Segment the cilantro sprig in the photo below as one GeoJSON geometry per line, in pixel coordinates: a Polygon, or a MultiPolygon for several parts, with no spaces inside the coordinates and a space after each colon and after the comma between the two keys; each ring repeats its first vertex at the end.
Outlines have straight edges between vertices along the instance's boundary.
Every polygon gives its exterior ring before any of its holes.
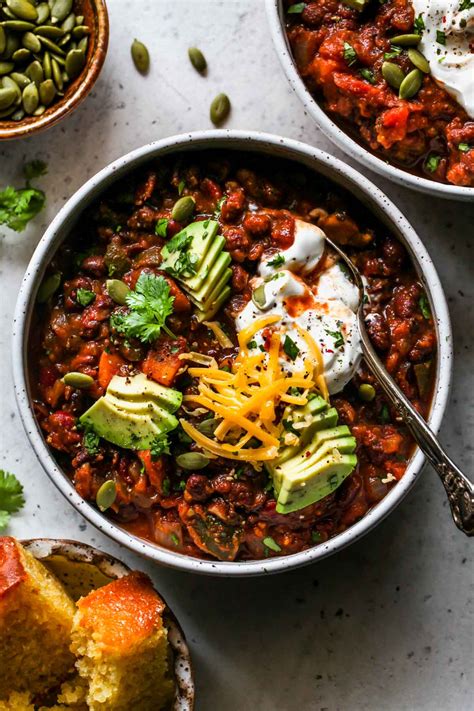
{"type": "Polygon", "coordinates": [[[92,303],[96,299],[96,294],[92,291],[82,288],[78,288],[76,294],[76,300],[81,306],[85,307],[92,303]]]}
{"type": "Polygon", "coordinates": [[[285,264],[285,257],[281,254],[280,253],[276,255],[269,261],[268,262],[268,266],[277,268],[285,264]]]}
{"type": "Polygon", "coordinates": [[[31,186],[29,181],[44,174],[47,172],[47,164],[40,160],[34,160],[25,164],[23,170],[26,181],[26,186],[20,190],[8,185],[3,191],[0,191],[0,225],[4,224],[9,228],[15,231],[20,232],[24,230],[31,219],[32,219],[43,209],[46,199],[44,192],[31,186]]]}
{"type": "Polygon", "coordinates": [[[163,433],[155,438],[152,443],[150,447],[150,451],[152,460],[158,459],[161,455],[166,454],[170,455],[170,443],[167,434],[163,433]]]}
{"type": "Polygon", "coordinates": [[[18,512],[24,505],[23,486],[13,474],[0,469],[0,530],[3,530],[9,522],[12,513],[18,512]]]}
{"type": "Polygon", "coordinates": [[[165,323],[168,316],[172,314],[174,298],[171,294],[169,285],[164,277],[144,272],[140,276],[134,289],[126,296],[126,305],[130,308],[127,313],[120,312],[112,314],[110,321],[112,327],[127,338],[137,338],[144,343],[148,343],[157,339],[162,330],[174,338],[174,335],[165,323]]]}

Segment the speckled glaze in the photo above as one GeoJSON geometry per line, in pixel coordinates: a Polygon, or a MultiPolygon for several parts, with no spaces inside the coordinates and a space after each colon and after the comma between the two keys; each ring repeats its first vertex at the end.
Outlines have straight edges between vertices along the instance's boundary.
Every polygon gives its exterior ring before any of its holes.
{"type": "Polygon", "coordinates": [[[64,97],[52,103],[40,117],[30,116],[18,121],[0,120],[0,141],[28,137],[35,133],[48,129],[69,115],[82,103],[93,87],[99,75],[106,56],[109,38],[109,28],[108,15],[105,0],[80,0],[81,14],[85,15],[85,24],[92,24],[93,30],[90,35],[86,64],[80,75],[66,87],[64,97]]]}
{"type": "Polygon", "coordinates": [[[56,216],[38,245],[25,274],[19,293],[13,327],[13,366],[15,393],[24,427],[37,456],[50,478],[76,509],[101,531],[132,550],[164,565],[192,572],[222,576],[253,576],[280,572],[322,559],[356,541],[375,526],[396,507],[415,483],[426,460],[421,451],[416,450],[401,481],[362,519],[347,530],[325,543],[293,555],[262,561],[224,562],[203,560],[174,552],[138,538],[121,529],[79,496],[69,479],[57,465],[45,441],[34,416],[29,390],[27,366],[27,345],[36,294],[47,265],[84,209],[113,182],[148,161],[174,152],[210,149],[245,150],[299,162],[347,189],[384,223],[408,249],[429,297],[436,324],[439,345],[435,389],[429,424],[435,433],[439,429],[449,396],[452,374],[451,325],[445,297],[436,271],[424,246],[410,225],[393,203],[372,183],[355,170],[339,160],[306,144],[272,135],[229,130],[214,130],[180,135],[146,145],[120,158],[102,170],[73,195],[56,216]]]}
{"type": "Polygon", "coordinates": [[[313,118],[320,129],[340,148],[350,156],[381,175],[404,186],[439,197],[449,198],[474,202],[474,188],[450,185],[429,180],[412,174],[394,166],[370,152],[354,140],[346,133],[324,112],[305,85],[297,70],[287,39],[284,28],[283,7],[283,0],[265,0],[268,20],[275,49],[292,89],[303,103],[303,109],[313,118]]]}
{"type": "MultiPolygon", "coordinates": [[[[80,542],[58,539],[41,538],[22,541],[22,543],[35,558],[40,561],[59,578],[73,598],[77,600],[76,587],[71,585],[71,574],[76,566],[81,566],[80,575],[87,578],[82,581],[83,587],[81,594],[86,594],[92,590],[129,574],[131,569],[116,558],[97,549],[80,542]],[[69,568],[60,568],[61,560],[69,568]]],[[[166,607],[163,616],[173,656],[173,667],[176,683],[175,698],[169,711],[193,711],[194,707],[195,692],[192,665],[190,654],[183,631],[165,600],[166,607]]]]}

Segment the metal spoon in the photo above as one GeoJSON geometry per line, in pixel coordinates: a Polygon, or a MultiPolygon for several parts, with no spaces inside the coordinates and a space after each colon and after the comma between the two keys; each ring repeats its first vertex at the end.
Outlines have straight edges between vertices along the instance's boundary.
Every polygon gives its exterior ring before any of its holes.
{"type": "Polygon", "coordinates": [[[367,334],[363,307],[365,291],[364,286],[360,273],[350,259],[341,249],[338,245],[326,237],[326,242],[339,255],[350,270],[359,292],[359,302],[357,314],[363,354],[366,364],[376,378],[389,401],[401,417],[420,448],[424,453],[439,476],[445,488],[454,521],[457,527],[468,536],[474,536],[474,486],[447,455],[435,435],[389,374],[380,360],[367,334]]]}

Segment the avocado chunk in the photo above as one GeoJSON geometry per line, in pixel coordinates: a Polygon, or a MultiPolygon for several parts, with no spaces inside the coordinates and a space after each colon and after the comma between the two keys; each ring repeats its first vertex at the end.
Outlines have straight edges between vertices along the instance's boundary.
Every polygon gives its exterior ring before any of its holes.
{"type": "Polygon", "coordinates": [[[150,381],[143,373],[128,377],[113,376],[104,396],[98,399],[80,418],[81,424],[92,429],[100,437],[122,448],[138,450],[149,449],[156,438],[173,430],[178,426],[178,420],[173,412],[179,408],[182,400],[182,393],[150,381]]]}
{"type": "Polygon", "coordinates": [[[336,449],[331,454],[319,461],[313,466],[300,472],[287,472],[283,478],[278,494],[276,509],[278,513],[287,514],[301,509],[320,500],[334,491],[354,469],[357,463],[357,457],[353,454],[342,454],[336,449]]]}
{"type": "Polygon", "coordinates": [[[108,401],[106,395],[95,402],[89,410],[80,417],[81,424],[91,427],[98,436],[122,448],[138,450],[149,448],[156,437],[169,430],[177,426],[178,420],[168,412],[168,417],[173,419],[176,423],[168,421],[167,428],[162,428],[148,415],[139,415],[119,409],[108,401]]]}
{"type": "Polygon", "coordinates": [[[195,306],[198,320],[202,321],[212,317],[230,295],[228,283],[233,272],[228,268],[231,261],[231,256],[224,248],[226,243],[225,238],[217,233],[219,226],[217,222],[212,220],[205,220],[192,223],[175,235],[162,250],[163,261],[161,265],[162,269],[172,274],[181,284],[195,306]],[[183,261],[192,265],[192,269],[177,270],[177,261],[186,255],[187,259],[183,261]]]}
{"type": "Polygon", "coordinates": [[[142,373],[129,377],[114,376],[111,380],[106,392],[124,401],[138,401],[142,402],[150,400],[164,407],[170,412],[174,412],[180,407],[182,400],[182,393],[176,390],[161,385],[149,379],[142,373]]]}
{"type": "Polygon", "coordinates": [[[164,260],[161,266],[162,270],[173,269],[180,254],[184,250],[195,256],[194,269],[198,272],[210,248],[217,233],[219,226],[217,222],[212,220],[205,220],[193,222],[178,233],[163,247],[161,254],[164,260]]]}

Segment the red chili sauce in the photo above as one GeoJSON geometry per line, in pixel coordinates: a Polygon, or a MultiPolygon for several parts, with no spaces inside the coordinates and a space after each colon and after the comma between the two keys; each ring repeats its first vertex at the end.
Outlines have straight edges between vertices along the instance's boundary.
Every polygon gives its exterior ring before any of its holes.
{"type": "Polygon", "coordinates": [[[198,557],[243,560],[296,553],[328,539],[347,529],[383,498],[404,473],[413,449],[413,441],[363,363],[351,383],[331,401],[338,411],[340,424],[348,424],[357,440],[358,467],[336,491],[314,504],[289,515],[277,514],[271,482],[266,471],[225,459],[212,459],[205,469],[187,472],[176,465],[175,456],[197,448],[181,430],[172,433],[171,454],[154,458],[150,451],[124,450],[103,440],[91,445],[77,420],[105,391],[112,376],[143,372],[160,383],[188,393],[197,387],[178,356],[185,351],[197,351],[213,356],[221,367],[231,364],[238,350],[233,320],[250,298],[249,282],[265,249],[285,247],[292,243],[295,217],[317,224],[332,239],[343,245],[367,280],[370,299],[366,307],[368,330],[377,351],[398,384],[423,415],[429,413],[437,338],[424,291],[404,247],[353,198],[326,180],[295,164],[242,154],[207,152],[160,160],[112,187],[86,212],[52,261],[48,273],[61,272],[61,285],[47,303],[37,306],[30,346],[30,368],[37,419],[57,460],[81,496],[94,503],[98,489],[109,478],[116,482],[117,498],[105,514],[124,529],[170,549],[198,557]],[[196,199],[194,219],[216,216],[232,259],[232,295],[215,318],[235,345],[224,349],[209,329],[195,320],[189,300],[176,281],[159,270],[165,241],[184,227],[169,217],[180,192],[196,199]],[[109,296],[105,284],[112,274],[132,287],[143,271],[165,276],[175,297],[174,310],[167,323],[177,339],[162,335],[150,345],[124,338],[111,327],[110,316],[120,308],[109,296]],[[61,377],[74,370],[91,376],[95,383],[87,390],[65,386],[61,377]],[[371,403],[360,399],[359,384],[371,383],[377,392],[371,403]],[[154,233],[157,221],[168,218],[165,238],[154,233]],[[270,550],[263,541],[270,536],[282,551],[270,550]],[[81,305],[83,291],[92,292],[91,303],[81,305]]]}

